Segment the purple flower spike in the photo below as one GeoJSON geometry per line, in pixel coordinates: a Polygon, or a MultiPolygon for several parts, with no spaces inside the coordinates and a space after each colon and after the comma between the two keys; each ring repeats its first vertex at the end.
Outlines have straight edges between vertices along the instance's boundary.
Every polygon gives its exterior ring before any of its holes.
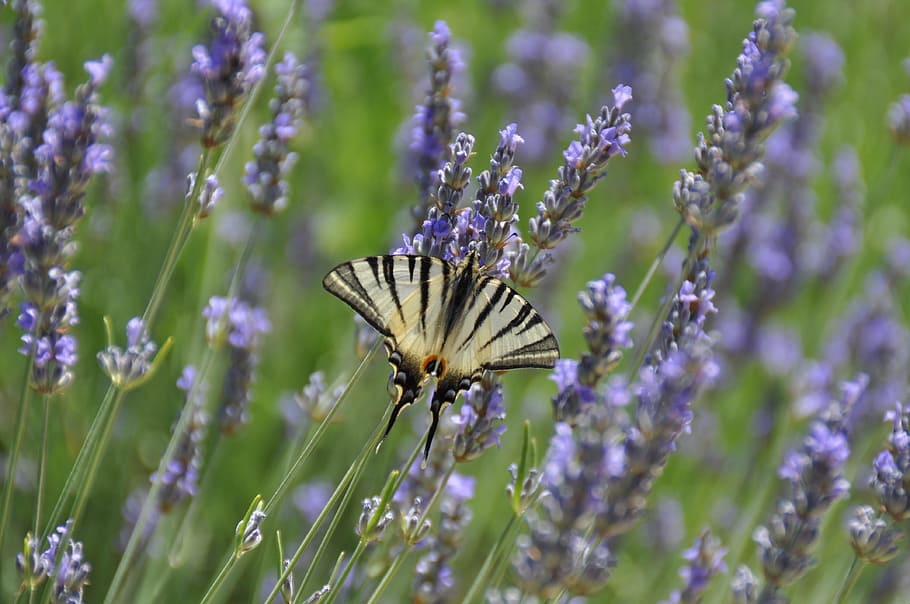
{"type": "Polygon", "coordinates": [[[252,13],[243,0],[212,0],[212,5],[219,14],[211,21],[212,39],[208,47],[201,45],[194,46],[192,53],[194,60],[190,69],[200,80],[205,90],[205,98],[196,99],[197,123],[202,129],[202,145],[208,148],[218,147],[229,139],[234,129],[237,108],[245,101],[252,88],[263,76],[266,57],[263,34],[252,32],[252,13]]]}
{"type": "Polygon", "coordinates": [[[296,155],[289,152],[288,143],[296,134],[303,120],[306,100],[310,85],[306,66],[299,63],[291,53],[287,53],[283,61],[276,65],[275,70],[278,75],[278,82],[275,88],[275,96],[270,103],[274,120],[260,128],[260,139],[253,148],[255,161],[247,163],[244,182],[250,195],[253,211],[268,216],[282,211],[287,206],[289,191],[286,177],[296,160],[296,155]]]}

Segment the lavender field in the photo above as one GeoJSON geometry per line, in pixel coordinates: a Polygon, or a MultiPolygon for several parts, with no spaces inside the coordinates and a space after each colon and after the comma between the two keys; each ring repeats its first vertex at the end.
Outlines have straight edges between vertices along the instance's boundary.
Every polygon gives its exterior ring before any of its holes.
{"type": "Polygon", "coordinates": [[[697,2],[690,0],[391,2],[312,0],[47,0],[6,0],[0,9],[0,342],[0,602],[577,603],[902,603],[910,596],[910,178],[910,7],[900,2],[697,2]]]}

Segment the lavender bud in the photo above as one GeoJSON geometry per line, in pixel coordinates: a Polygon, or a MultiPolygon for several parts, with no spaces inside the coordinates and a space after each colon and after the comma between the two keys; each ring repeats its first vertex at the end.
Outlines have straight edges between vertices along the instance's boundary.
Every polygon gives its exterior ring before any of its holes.
{"type": "Polygon", "coordinates": [[[127,336],[127,345],[125,350],[112,344],[96,355],[103,369],[115,386],[124,390],[129,390],[141,384],[153,366],[154,356],[157,351],[157,345],[149,338],[145,324],[140,317],[134,317],[128,323],[126,328],[127,336]]]}
{"type": "Polygon", "coordinates": [[[409,544],[415,545],[421,542],[428,534],[432,526],[430,521],[425,519],[421,525],[420,520],[424,511],[420,497],[415,497],[413,503],[404,514],[401,515],[401,525],[402,535],[409,544]]]}
{"type": "Polygon", "coordinates": [[[387,504],[384,509],[380,509],[381,501],[378,496],[373,496],[372,498],[364,499],[362,503],[362,511],[355,529],[355,533],[363,540],[367,542],[374,542],[379,540],[386,527],[394,520],[395,516],[391,506],[387,504]]]}
{"type": "Polygon", "coordinates": [[[266,514],[262,511],[263,505],[262,501],[259,501],[256,507],[252,512],[247,522],[240,521],[235,530],[235,536],[240,539],[235,550],[235,556],[239,557],[258,547],[262,540],[262,536],[260,528],[262,521],[266,518],[266,514]]]}
{"type": "Polygon", "coordinates": [[[899,553],[898,543],[904,536],[883,519],[878,517],[874,510],[869,506],[857,506],[849,523],[849,529],[851,546],[858,557],[866,562],[880,565],[884,565],[892,559],[899,553]]]}
{"type": "Polygon", "coordinates": [[[759,595],[761,587],[759,580],[748,566],[742,565],[737,568],[731,583],[731,590],[735,604],[757,604],[759,595]]]}
{"type": "Polygon", "coordinates": [[[82,604],[83,588],[88,584],[88,575],[91,570],[91,565],[84,561],[82,543],[70,540],[60,562],[59,567],[56,571],[54,591],[54,601],[60,604],[82,604]]]}

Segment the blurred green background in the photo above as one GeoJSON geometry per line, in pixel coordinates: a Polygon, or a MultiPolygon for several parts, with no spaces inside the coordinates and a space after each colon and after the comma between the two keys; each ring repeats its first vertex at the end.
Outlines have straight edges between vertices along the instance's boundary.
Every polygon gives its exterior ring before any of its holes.
{"type": "MultiPolygon", "coordinates": [[[[515,108],[492,89],[493,71],[506,60],[506,38],[525,22],[517,2],[338,2],[315,31],[296,16],[283,46],[302,57],[317,50],[318,101],[294,147],[300,158],[290,180],[292,202],[285,213],[267,222],[253,256],[268,274],[262,302],[274,327],[264,344],[249,424],[237,435],[206,452],[200,513],[186,538],[187,548],[157,592],[150,592],[167,561],[162,550],[139,577],[156,601],[190,601],[206,589],[230,543],[235,525],[255,493],[270,493],[290,441],[279,402],[305,386],[312,371],[323,370],[330,383],[343,383],[355,366],[351,311],[321,290],[320,279],[333,266],[350,258],[388,252],[410,228],[407,211],[416,202],[416,188],[402,167],[410,117],[426,86],[425,48],[435,19],[445,19],[468,67],[453,89],[468,117],[460,126],[477,137],[474,175],[483,170],[515,108]]],[[[192,45],[205,41],[210,11],[190,1],[164,1],[142,47],[122,1],[45,1],[40,60],[53,60],[65,75],[68,91],[85,78],[81,64],[109,52],[115,59],[114,73],[102,92],[115,120],[115,172],[92,186],[73,267],[83,272],[76,380],[65,396],[53,401],[48,494],[54,501],[108,384],[93,356],[105,345],[102,316],[110,316],[120,335],[128,319],[143,312],[173,231],[184,192],[176,155],[195,136],[172,107],[168,92],[186,72],[192,45]]],[[[910,87],[902,62],[910,53],[910,6],[897,0],[864,2],[794,2],[796,30],[828,33],[844,51],[844,84],[828,101],[818,155],[825,167],[817,176],[818,213],[827,219],[836,203],[828,165],[841,145],[855,146],[868,192],[862,215],[863,247],[835,286],[806,288],[778,317],[801,336],[808,356],[816,355],[852,298],[862,293],[865,274],[880,264],[890,238],[910,233],[910,157],[888,136],[886,108],[910,87]]],[[[708,525],[725,541],[746,535],[745,546],[729,555],[728,566],[757,563],[747,535],[767,516],[777,485],[776,468],[785,448],[796,443],[805,425],[794,419],[771,445],[752,433],[753,413],[771,397],[788,406],[788,383],[747,362],[731,368],[721,387],[700,399],[693,432],[656,486],[649,507],[677,499],[681,516],[675,537],[652,513],[621,542],[614,578],[595,602],[657,602],[679,585],[680,552],[708,525]]],[[[158,343],[173,335],[176,345],[154,379],[125,400],[79,535],[93,568],[86,601],[98,600],[116,567],[122,507],[130,491],[146,485],[166,443],[182,399],[174,385],[182,366],[199,362],[205,344],[200,312],[211,295],[225,295],[230,269],[240,255],[235,234],[250,218],[240,177],[260,124],[268,120],[269,79],[220,174],[226,196],[214,215],[197,229],[178,266],[153,335],[158,343]]],[[[587,281],[612,271],[631,295],[678,218],[671,201],[672,183],[693,161],[664,165],[654,160],[634,123],[628,157],[612,161],[608,176],[593,192],[555,280],[544,290],[524,292],[552,323],[566,358],[577,358],[584,346],[576,297],[587,281]],[[648,228],[632,228],[646,211],[648,228]]],[[[549,399],[556,391],[546,372],[527,370],[505,376],[508,431],[500,448],[458,470],[478,478],[473,517],[456,564],[457,583],[464,588],[507,517],[507,466],[517,459],[522,421],[529,420],[541,449],[553,434],[549,399]]],[[[748,2],[688,2],[678,5],[689,30],[690,55],[680,64],[683,99],[692,117],[692,143],[712,104],[724,102],[725,85],[752,21],[754,5],[748,2]]],[[[574,83],[566,113],[578,121],[611,101],[611,61],[621,43],[610,2],[566,2],[557,29],[577,35],[591,47],[574,83]]],[[[388,405],[387,364],[376,357],[300,481],[336,483],[388,405]]],[[[848,504],[835,507],[818,553],[821,563],[792,591],[794,602],[829,602],[853,556],[842,528],[848,504]]],[[[0,450],[8,450],[24,366],[13,316],[0,323],[0,450]]],[[[412,408],[370,464],[355,498],[376,494],[398,458],[420,439],[428,415],[412,408]]],[[[547,160],[524,167],[520,224],[524,228],[573,135],[568,128],[547,160]]],[[[244,562],[224,601],[257,599],[262,563],[273,567],[274,544],[270,542],[244,562]]],[[[887,434],[883,425],[862,436],[846,476],[856,483],[855,501],[872,502],[863,478],[887,434]]],[[[10,593],[14,547],[30,524],[33,492],[15,493],[14,522],[3,554],[5,593],[10,593]]],[[[285,18],[288,2],[252,2],[258,27],[272,44],[285,18]]],[[[631,318],[642,328],[651,320],[669,278],[660,271],[631,318]]],[[[269,529],[281,528],[286,543],[294,543],[308,526],[288,504],[269,529]]],[[[334,553],[352,550],[358,505],[352,505],[333,545],[334,553]]],[[[41,405],[34,405],[26,444],[24,469],[35,468],[41,405]]],[[[384,601],[407,600],[414,565],[406,564],[384,601]]],[[[797,51],[787,80],[799,93],[805,74],[797,51]]],[[[867,570],[856,593],[867,593],[882,571],[867,570]]],[[[209,396],[220,394],[220,366],[210,374],[209,396]]],[[[715,598],[726,592],[729,577],[721,577],[710,591],[715,598]]],[[[4,9],[1,34],[9,39],[10,13],[4,9]]],[[[163,535],[173,531],[181,513],[161,526],[163,535]]]]}

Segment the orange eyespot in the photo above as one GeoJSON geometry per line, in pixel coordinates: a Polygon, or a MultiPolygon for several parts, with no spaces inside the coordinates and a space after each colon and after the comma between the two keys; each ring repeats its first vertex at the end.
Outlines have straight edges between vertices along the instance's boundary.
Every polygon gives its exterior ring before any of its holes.
{"type": "Polygon", "coordinates": [[[428,374],[434,376],[438,379],[440,379],[445,375],[446,369],[446,360],[443,358],[436,355],[430,355],[423,360],[422,367],[423,371],[428,374]]]}

